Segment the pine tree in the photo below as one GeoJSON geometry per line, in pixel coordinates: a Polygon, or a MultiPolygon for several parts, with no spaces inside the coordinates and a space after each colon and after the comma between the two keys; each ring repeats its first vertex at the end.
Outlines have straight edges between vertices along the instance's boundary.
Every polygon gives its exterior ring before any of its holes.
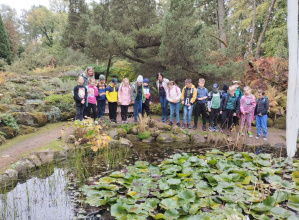
{"type": "Polygon", "coordinates": [[[6,30],[3,23],[1,15],[0,16],[0,58],[4,58],[8,64],[11,64],[12,60],[12,55],[9,42],[7,35],[6,30]]]}

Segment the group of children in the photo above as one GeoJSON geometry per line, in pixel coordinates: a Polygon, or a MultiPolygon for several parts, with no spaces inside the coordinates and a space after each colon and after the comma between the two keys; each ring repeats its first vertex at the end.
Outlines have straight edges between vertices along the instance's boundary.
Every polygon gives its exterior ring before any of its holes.
{"type": "MultiPolygon", "coordinates": [[[[255,115],[257,130],[257,139],[261,138],[261,127],[263,130],[263,139],[267,141],[267,117],[269,106],[269,102],[263,90],[259,90],[257,99],[251,94],[251,90],[248,86],[244,88],[244,96],[241,92],[238,81],[234,81],[230,87],[224,85],[223,90],[219,90],[218,84],[213,84],[212,91],[208,92],[208,89],[204,87],[205,83],[204,79],[199,79],[197,89],[192,83],[191,79],[185,79],[185,86],[182,90],[172,81],[166,80],[160,72],[157,76],[157,87],[162,110],[162,118],[158,121],[167,122],[168,110],[168,101],[170,104],[170,120],[169,125],[173,125],[174,113],[176,114],[176,125],[180,127],[180,116],[179,112],[181,103],[183,107],[183,120],[182,129],[186,128],[191,129],[191,118],[194,107],[195,111],[194,124],[193,129],[197,129],[199,116],[202,115],[203,129],[205,132],[207,119],[206,112],[206,108],[209,113],[209,130],[213,132],[216,131],[223,133],[227,128],[227,135],[229,135],[234,125],[237,125],[237,118],[240,118],[240,134],[244,135],[243,128],[246,122],[248,136],[252,138],[251,125],[255,115]],[[218,121],[221,117],[221,126],[218,126],[218,121]]],[[[130,84],[129,80],[126,78],[122,80],[121,84],[117,87],[118,82],[116,78],[112,79],[109,85],[106,84],[105,75],[100,75],[98,84],[95,83],[94,74],[89,74],[88,68],[86,73],[78,77],[78,84],[74,89],[74,97],[76,104],[76,120],[83,120],[84,116],[90,117],[91,109],[93,110],[94,119],[103,117],[105,112],[106,102],[107,99],[109,110],[109,117],[112,122],[117,123],[117,108],[119,103],[121,110],[121,117],[122,123],[128,123],[127,118],[129,105],[133,103],[134,111],[134,122],[137,122],[140,114],[144,115],[144,111],[148,115],[150,115],[149,107],[152,101],[151,93],[148,80],[139,75],[134,83],[130,84]]]]}

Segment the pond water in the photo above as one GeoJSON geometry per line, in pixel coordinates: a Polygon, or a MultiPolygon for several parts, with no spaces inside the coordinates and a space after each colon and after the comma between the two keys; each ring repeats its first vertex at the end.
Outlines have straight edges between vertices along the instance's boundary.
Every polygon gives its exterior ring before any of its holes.
{"type": "MultiPolygon", "coordinates": [[[[213,148],[205,149],[200,149],[187,145],[182,144],[178,145],[161,145],[153,144],[135,143],[133,148],[127,149],[105,149],[97,155],[92,154],[86,155],[79,151],[75,152],[70,159],[59,164],[53,164],[32,173],[22,180],[17,183],[15,187],[0,190],[0,219],[35,220],[41,219],[45,220],[90,219],[113,219],[106,210],[102,210],[84,205],[80,199],[81,195],[78,191],[78,188],[85,183],[92,183],[94,176],[104,176],[113,171],[122,169],[123,166],[130,165],[139,160],[146,161],[153,164],[158,164],[165,158],[170,158],[173,154],[182,152],[191,153],[194,155],[202,154],[213,148]]],[[[273,153],[273,149],[264,149],[266,152],[273,153]]]]}

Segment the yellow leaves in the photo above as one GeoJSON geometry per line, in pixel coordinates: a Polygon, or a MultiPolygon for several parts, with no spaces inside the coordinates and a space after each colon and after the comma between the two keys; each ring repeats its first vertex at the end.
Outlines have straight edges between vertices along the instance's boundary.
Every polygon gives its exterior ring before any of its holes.
{"type": "Polygon", "coordinates": [[[249,184],[251,179],[252,179],[252,176],[247,176],[246,178],[245,176],[244,182],[243,180],[242,184],[247,185],[249,184]]]}

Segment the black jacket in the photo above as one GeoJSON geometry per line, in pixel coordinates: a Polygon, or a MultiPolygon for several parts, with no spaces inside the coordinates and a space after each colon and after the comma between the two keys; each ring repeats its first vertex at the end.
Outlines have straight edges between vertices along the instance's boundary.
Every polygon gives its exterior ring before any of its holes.
{"type": "MultiPolygon", "coordinates": [[[[220,107],[220,111],[225,111],[227,106],[228,101],[230,94],[227,94],[225,97],[224,95],[221,101],[220,107]]],[[[239,114],[240,110],[240,100],[239,96],[238,99],[235,95],[234,107],[233,111],[237,114],[239,114]]]]}
{"type": "Polygon", "coordinates": [[[268,113],[269,105],[269,101],[267,97],[265,97],[261,99],[257,99],[256,101],[256,105],[254,115],[259,115],[261,113],[263,115],[267,115],[268,113]]]}
{"type": "MultiPolygon", "coordinates": [[[[74,99],[77,107],[79,107],[84,104],[80,104],[84,97],[86,103],[87,99],[87,88],[84,86],[76,85],[74,88],[74,99]]],[[[85,102],[84,106],[86,104],[85,102]]]]}

